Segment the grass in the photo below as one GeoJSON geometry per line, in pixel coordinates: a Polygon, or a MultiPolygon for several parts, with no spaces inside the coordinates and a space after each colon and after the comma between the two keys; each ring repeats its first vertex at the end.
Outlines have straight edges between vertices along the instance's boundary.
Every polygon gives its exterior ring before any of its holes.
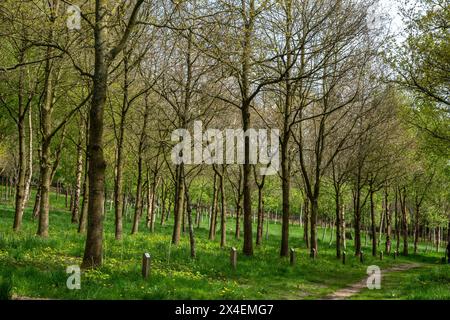
{"type": "MultiPolygon", "coordinates": [[[[124,219],[124,239],[118,242],[114,238],[114,221],[113,212],[108,212],[105,218],[104,251],[104,265],[97,270],[83,271],[81,277],[81,290],[68,290],[66,284],[67,278],[66,267],[81,264],[84,247],[85,235],[77,233],[76,226],[70,223],[70,214],[64,207],[64,199],[60,196],[57,201],[54,194],[50,202],[54,205],[50,214],[50,236],[47,240],[36,237],[37,221],[32,219],[30,207],[25,212],[22,230],[17,233],[12,232],[13,210],[10,204],[0,205],[0,279],[12,279],[12,288],[8,290],[5,280],[0,280],[0,298],[8,298],[8,293],[20,297],[68,299],[271,299],[279,300],[295,299],[318,299],[366,277],[366,267],[375,264],[384,269],[399,263],[421,262],[428,266],[439,261],[441,254],[431,253],[399,258],[386,257],[383,261],[369,255],[370,248],[365,248],[366,257],[363,265],[349,253],[353,251],[351,240],[348,244],[346,266],[336,259],[334,246],[329,246],[329,232],[324,242],[319,240],[319,255],[317,260],[311,260],[302,238],[302,228],[297,225],[290,227],[290,245],[297,249],[297,263],[293,268],[287,259],[279,259],[280,224],[269,224],[269,237],[261,247],[255,247],[254,257],[246,257],[241,254],[242,240],[233,239],[234,220],[230,219],[227,226],[227,249],[220,249],[220,239],[208,242],[207,221],[196,231],[197,245],[197,260],[190,259],[188,234],[183,235],[180,245],[176,247],[170,244],[172,227],[170,223],[165,226],[156,225],[156,232],[152,235],[141,223],[139,234],[129,235],[132,226],[131,215],[124,219]],[[152,256],[151,278],[144,280],[141,275],[141,260],[143,252],[149,252],[152,256]],[[237,271],[231,268],[229,262],[229,249],[232,245],[239,249],[237,271]]],[[[448,286],[439,287],[443,294],[436,294],[435,290],[443,280],[448,280],[448,266],[435,265],[408,273],[388,276],[384,292],[364,292],[358,297],[362,299],[382,299],[388,297],[396,289],[395,297],[399,299],[434,298],[448,298],[448,286]],[[421,281],[420,284],[406,282],[400,285],[404,279],[421,281]]]]}

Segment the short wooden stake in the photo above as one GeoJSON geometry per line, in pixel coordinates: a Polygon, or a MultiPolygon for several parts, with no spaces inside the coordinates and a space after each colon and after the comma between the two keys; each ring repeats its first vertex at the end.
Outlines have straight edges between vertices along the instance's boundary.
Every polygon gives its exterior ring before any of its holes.
{"type": "Polygon", "coordinates": [[[380,259],[382,262],[384,255],[383,251],[380,251],[380,259]]]}
{"type": "Polygon", "coordinates": [[[296,249],[292,248],[290,250],[290,262],[291,266],[294,266],[296,263],[296,255],[295,250],[296,249]]]}
{"type": "Polygon", "coordinates": [[[364,263],[364,252],[361,251],[360,256],[360,262],[363,263],[364,263]]]}
{"type": "Polygon", "coordinates": [[[142,267],[142,275],[144,279],[147,279],[149,275],[150,271],[151,263],[151,257],[149,253],[145,253],[143,254],[142,267]]]}
{"type": "Polygon", "coordinates": [[[317,257],[317,250],[314,248],[313,247],[312,254],[312,258],[315,260],[317,257]]]}
{"type": "Polygon", "coordinates": [[[236,270],[237,266],[237,252],[236,248],[232,247],[231,249],[230,258],[230,262],[233,269],[236,270]]]}
{"type": "Polygon", "coordinates": [[[344,251],[342,255],[342,261],[345,266],[346,263],[346,252],[344,251]]]}

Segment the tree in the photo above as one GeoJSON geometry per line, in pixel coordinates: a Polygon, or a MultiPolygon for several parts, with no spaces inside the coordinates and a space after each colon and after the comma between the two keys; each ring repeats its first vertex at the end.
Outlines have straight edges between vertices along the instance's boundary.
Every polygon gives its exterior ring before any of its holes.
{"type": "Polygon", "coordinates": [[[103,0],[97,0],[95,4],[94,38],[95,42],[95,65],[93,78],[92,101],[90,109],[89,138],[89,145],[88,149],[89,157],[89,196],[87,237],[82,266],[84,268],[99,267],[102,263],[102,249],[104,201],[104,184],[106,164],[104,159],[103,148],[103,136],[104,108],[107,94],[108,74],[110,66],[117,56],[124,48],[136,24],[137,19],[144,0],[137,0],[132,8],[125,30],[120,39],[112,48],[108,48],[108,26],[107,22],[108,14],[108,8],[107,1],[103,0]]]}
{"type": "Polygon", "coordinates": [[[393,51],[388,57],[397,76],[394,81],[402,87],[412,93],[417,100],[412,106],[413,111],[416,115],[411,121],[434,139],[440,140],[448,148],[450,137],[448,128],[449,114],[449,90],[450,84],[448,76],[448,71],[450,67],[450,61],[448,53],[450,47],[449,26],[448,22],[450,18],[450,6],[447,1],[424,0],[418,0],[415,6],[403,6],[402,15],[406,25],[406,40],[395,46],[393,51]],[[427,117],[433,119],[432,121],[427,121],[427,117]]]}

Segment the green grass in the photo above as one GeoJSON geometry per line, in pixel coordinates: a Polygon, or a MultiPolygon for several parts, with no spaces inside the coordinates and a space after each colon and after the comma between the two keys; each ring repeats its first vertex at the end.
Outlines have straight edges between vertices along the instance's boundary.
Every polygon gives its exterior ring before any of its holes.
{"type": "MultiPolygon", "coordinates": [[[[83,271],[81,278],[81,290],[70,290],[65,286],[68,275],[65,271],[68,266],[81,264],[84,247],[85,235],[78,234],[75,225],[70,224],[70,214],[64,207],[64,199],[60,195],[58,202],[53,194],[51,201],[54,206],[50,214],[50,236],[47,240],[36,237],[37,222],[31,218],[31,208],[26,209],[22,230],[17,233],[12,232],[13,210],[10,204],[0,205],[0,278],[12,279],[12,293],[16,296],[64,299],[278,299],[318,299],[366,277],[366,267],[375,264],[384,269],[397,263],[421,262],[427,264],[439,262],[441,254],[430,253],[396,259],[387,256],[383,261],[369,255],[370,248],[365,248],[366,260],[362,265],[352,254],[352,244],[349,240],[346,266],[336,259],[334,246],[329,246],[329,232],[324,242],[319,241],[319,255],[317,260],[311,260],[302,238],[302,228],[297,225],[290,226],[290,246],[297,249],[297,265],[291,268],[288,260],[279,258],[281,224],[270,224],[269,237],[260,248],[255,247],[254,257],[245,257],[241,254],[242,240],[234,239],[234,221],[230,218],[227,225],[227,249],[220,249],[219,231],[216,241],[207,241],[207,221],[196,231],[197,247],[197,259],[192,260],[189,255],[189,240],[187,234],[183,235],[180,245],[176,247],[170,244],[172,229],[171,223],[165,226],[156,225],[156,232],[152,235],[141,223],[139,234],[131,236],[131,212],[124,222],[124,240],[114,241],[114,221],[113,212],[108,212],[105,219],[104,252],[104,265],[97,270],[83,271]],[[143,281],[141,274],[141,259],[144,252],[152,254],[152,266],[150,278],[143,281]],[[232,245],[239,249],[238,266],[236,272],[229,266],[229,249],[232,245]]],[[[406,299],[422,298],[419,287],[405,283],[395,298],[406,299]]],[[[423,278],[424,294],[429,298],[449,296],[434,294],[435,282],[423,278]]],[[[440,275],[448,274],[448,267],[435,265],[436,273],[440,275]]],[[[371,296],[378,293],[370,292],[360,298],[384,298],[384,296],[371,296]]],[[[418,276],[426,276],[430,269],[424,269],[425,273],[416,270],[418,276]]],[[[6,290],[0,281],[0,296],[6,290]]],[[[319,230],[320,240],[323,233],[319,230]]]]}

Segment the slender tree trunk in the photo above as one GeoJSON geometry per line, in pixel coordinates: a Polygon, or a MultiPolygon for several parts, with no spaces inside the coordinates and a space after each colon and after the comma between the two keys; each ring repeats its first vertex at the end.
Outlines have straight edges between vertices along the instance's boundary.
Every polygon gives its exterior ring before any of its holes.
{"type": "Polygon", "coordinates": [[[40,182],[39,184],[36,193],[34,206],[33,211],[33,219],[34,219],[38,218],[39,214],[40,202],[41,197],[41,193],[40,182]]]}
{"type": "Polygon", "coordinates": [[[345,206],[346,205],[342,204],[341,213],[342,216],[341,217],[342,240],[342,247],[345,251],[346,249],[346,229],[345,212],[345,206]]]}
{"type": "MultiPolygon", "coordinates": [[[[156,172],[153,177],[153,181],[151,185],[151,190],[149,186],[148,192],[148,196],[147,200],[148,208],[147,207],[148,216],[149,220],[148,225],[149,228],[152,233],[154,232],[155,224],[155,220],[156,216],[154,210],[155,212],[155,200],[156,190],[159,183],[159,182],[155,180],[157,179],[156,172]]],[[[163,212],[162,215],[164,215],[163,212]]]]}
{"type": "Polygon", "coordinates": [[[80,114],[80,128],[77,145],[77,155],[76,178],[73,203],[72,212],[72,223],[78,224],[79,220],[79,204],[80,200],[81,188],[83,168],[83,150],[82,146],[83,140],[83,131],[88,128],[84,128],[84,122],[80,114]]]}
{"type": "Polygon", "coordinates": [[[311,229],[310,244],[310,249],[311,257],[313,257],[315,251],[316,255],[318,253],[317,238],[317,233],[316,235],[317,229],[316,225],[317,227],[318,208],[319,210],[318,203],[318,199],[316,198],[312,198],[314,199],[310,199],[311,207],[311,219],[310,224],[311,226],[310,231],[311,229]]]}
{"type": "Polygon", "coordinates": [[[447,230],[447,247],[446,249],[448,262],[450,265],[450,221],[449,219],[447,230]]]}
{"type": "MultiPolygon", "coordinates": [[[[247,6],[246,0],[242,2],[242,12],[244,21],[243,36],[242,42],[243,46],[241,61],[242,70],[241,93],[241,106],[242,128],[245,133],[250,127],[251,123],[250,110],[251,101],[250,92],[251,86],[249,77],[251,70],[252,38],[254,27],[254,4],[255,6],[254,0],[251,0],[247,6]]],[[[244,143],[244,163],[242,167],[243,171],[243,217],[244,231],[243,254],[247,256],[253,256],[253,246],[252,215],[251,192],[251,178],[250,149],[250,138],[247,136],[244,143]]]]}
{"type": "Polygon", "coordinates": [[[360,257],[361,253],[361,206],[360,202],[361,192],[359,185],[355,188],[353,198],[354,196],[354,201],[355,223],[355,255],[360,257]]]}
{"type": "Polygon", "coordinates": [[[165,180],[162,180],[161,193],[161,222],[161,226],[163,226],[165,222],[166,212],[166,187],[164,181],[165,180]]]}
{"type": "Polygon", "coordinates": [[[180,240],[181,234],[182,221],[184,202],[184,192],[185,194],[184,185],[184,163],[177,165],[176,174],[176,182],[175,186],[176,190],[175,194],[174,213],[174,223],[172,239],[172,244],[178,245],[180,240]]]}
{"type": "Polygon", "coordinates": [[[196,213],[196,225],[197,229],[199,229],[201,225],[202,220],[203,210],[200,206],[200,203],[198,202],[196,213]]]}
{"type": "Polygon", "coordinates": [[[420,205],[416,198],[415,214],[415,218],[414,237],[414,254],[417,254],[418,249],[420,226],[420,205]]]}
{"type": "MultiPolygon", "coordinates": [[[[283,210],[282,217],[282,231],[281,240],[280,257],[289,257],[289,230],[290,208],[290,168],[288,152],[288,142],[289,140],[287,136],[281,147],[282,149],[281,161],[282,171],[281,177],[282,181],[282,206],[283,210]]],[[[285,132],[286,136],[290,133],[285,132]]]]}
{"type": "Polygon", "coordinates": [[[306,246],[306,248],[309,248],[309,223],[310,217],[309,210],[310,206],[308,197],[305,197],[304,204],[304,238],[303,236],[306,246]]]}
{"type": "Polygon", "coordinates": [[[340,192],[339,187],[335,186],[335,195],[336,225],[336,256],[339,260],[341,257],[341,228],[340,230],[341,222],[341,215],[340,192]]]}
{"type": "MultiPolygon", "coordinates": [[[[19,152],[18,167],[18,175],[16,187],[15,204],[15,212],[13,230],[18,232],[21,228],[23,215],[25,198],[25,182],[26,168],[25,145],[25,120],[26,112],[24,104],[24,86],[25,70],[21,67],[19,77],[18,100],[18,116],[17,120],[18,138],[18,148],[19,152]]],[[[21,49],[19,55],[19,63],[24,61],[25,57],[25,49],[21,49]]]]}
{"type": "Polygon", "coordinates": [[[135,210],[134,214],[133,225],[131,234],[136,234],[138,231],[139,224],[140,218],[142,214],[142,171],[143,161],[141,152],[139,152],[138,167],[138,175],[136,193],[135,200],[136,198],[135,210]]]}
{"type": "Polygon", "coordinates": [[[108,71],[106,46],[108,37],[107,34],[106,21],[107,5],[105,0],[97,0],[95,8],[95,25],[94,29],[95,45],[95,66],[93,84],[93,94],[89,117],[89,145],[88,152],[89,156],[88,177],[89,194],[88,209],[87,235],[82,267],[85,268],[94,268],[101,265],[103,258],[102,252],[103,245],[102,241],[103,235],[103,215],[105,174],[106,164],[103,152],[103,131],[104,109],[106,98],[108,82],[108,71]]]}
{"type": "Polygon", "coordinates": [[[264,221],[263,216],[264,215],[263,210],[263,198],[262,194],[263,190],[263,186],[258,186],[258,213],[257,226],[256,245],[259,246],[262,244],[263,232],[264,221]]]}
{"type": "Polygon", "coordinates": [[[125,129],[126,119],[128,108],[129,103],[128,98],[128,89],[129,85],[128,76],[128,60],[126,56],[124,58],[124,72],[123,95],[121,114],[119,128],[117,146],[116,172],[114,192],[115,214],[115,239],[119,241],[122,237],[123,231],[123,173],[124,167],[123,148],[125,137],[125,129]]]}
{"type": "Polygon", "coordinates": [[[182,230],[183,236],[186,232],[186,222],[185,224],[186,216],[186,209],[185,211],[186,205],[186,200],[185,198],[183,202],[182,217],[182,230]]]}
{"type": "Polygon", "coordinates": [[[213,200],[211,210],[210,226],[209,233],[209,240],[213,240],[215,239],[216,229],[216,220],[218,208],[218,198],[217,175],[215,172],[214,176],[213,191],[213,200]]]}
{"type": "Polygon", "coordinates": [[[385,213],[386,211],[384,207],[381,211],[380,216],[381,214],[379,228],[379,232],[377,236],[378,237],[377,246],[380,247],[381,247],[381,243],[384,229],[385,217],[385,213]]]}
{"type": "Polygon", "coordinates": [[[372,243],[372,256],[377,256],[377,238],[376,231],[375,212],[374,193],[374,192],[371,186],[370,195],[370,205],[371,223],[372,243]]]}
{"type": "Polygon", "coordinates": [[[31,187],[33,172],[33,136],[32,115],[32,110],[31,103],[28,109],[28,127],[29,131],[28,150],[28,168],[27,179],[25,184],[24,199],[22,206],[23,207],[22,211],[24,210],[26,205],[29,200],[31,191],[31,187]]]}
{"type": "Polygon", "coordinates": [[[398,189],[396,189],[395,196],[395,212],[394,210],[395,216],[395,226],[396,244],[396,251],[399,252],[400,242],[400,225],[398,217],[398,209],[399,201],[398,196],[399,198],[398,189]]]}
{"type": "MultiPolygon", "coordinates": [[[[41,192],[40,197],[39,220],[37,235],[44,237],[48,237],[49,217],[49,196],[52,178],[52,167],[50,157],[50,146],[52,138],[52,117],[54,102],[54,77],[53,62],[51,59],[54,49],[48,46],[46,54],[45,71],[44,98],[44,102],[41,107],[40,120],[41,118],[41,140],[41,159],[40,178],[41,192]]],[[[50,1],[49,3],[51,13],[50,16],[51,25],[55,23],[57,14],[59,9],[59,0],[50,1]]],[[[54,35],[54,28],[50,26],[48,37],[49,41],[53,41],[54,35]]]]}
{"type": "MultiPolygon", "coordinates": [[[[88,210],[89,194],[88,189],[89,191],[89,186],[88,171],[89,163],[88,154],[86,154],[85,157],[85,166],[84,170],[83,187],[82,185],[83,191],[83,197],[78,226],[78,233],[84,233],[86,230],[87,220],[88,210]]],[[[88,143],[86,139],[86,148],[88,143]]]]}
{"type": "Polygon", "coordinates": [[[406,196],[406,190],[404,187],[403,190],[399,191],[400,200],[402,217],[402,221],[403,241],[403,254],[404,256],[408,256],[408,224],[407,217],[406,196]]]}
{"type": "Polygon", "coordinates": [[[242,208],[240,203],[240,199],[239,199],[236,204],[236,218],[235,237],[238,241],[240,238],[240,219],[242,208]]]}
{"type": "Polygon", "coordinates": [[[224,248],[226,245],[226,199],[225,194],[224,177],[224,168],[222,172],[222,174],[218,176],[220,181],[221,203],[221,248],[224,248]]]}
{"type": "Polygon", "coordinates": [[[196,244],[195,240],[193,223],[192,218],[192,209],[190,196],[189,192],[188,187],[186,184],[184,187],[185,192],[186,204],[187,213],[188,225],[189,232],[190,246],[190,254],[192,259],[196,258],[196,244]]]}
{"type": "MultiPolygon", "coordinates": [[[[51,184],[51,173],[50,150],[50,140],[44,137],[48,136],[50,130],[49,125],[50,125],[48,116],[42,116],[42,128],[43,132],[42,149],[41,157],[40,178],[40,198],[39,217],[39,221],[37,235],[44,237],[48,237],[49,217],[49,199],[51,184]]],[[[45,114],[46,110],[41,112],[45,114]]]]}
{"type": "Polygon", "coordinates": [[[437,228],[436,241],[436,252],[439,253],[441,240],[441,227],[439,227],[437,228]]]}
{"type": "Polygon", "coordinates": [[[389,254],[391,253],[391,211],[389,207],[389,196],[387,188],[385,190],[385,207],[386,227],[386,253],[389,254]]]}

